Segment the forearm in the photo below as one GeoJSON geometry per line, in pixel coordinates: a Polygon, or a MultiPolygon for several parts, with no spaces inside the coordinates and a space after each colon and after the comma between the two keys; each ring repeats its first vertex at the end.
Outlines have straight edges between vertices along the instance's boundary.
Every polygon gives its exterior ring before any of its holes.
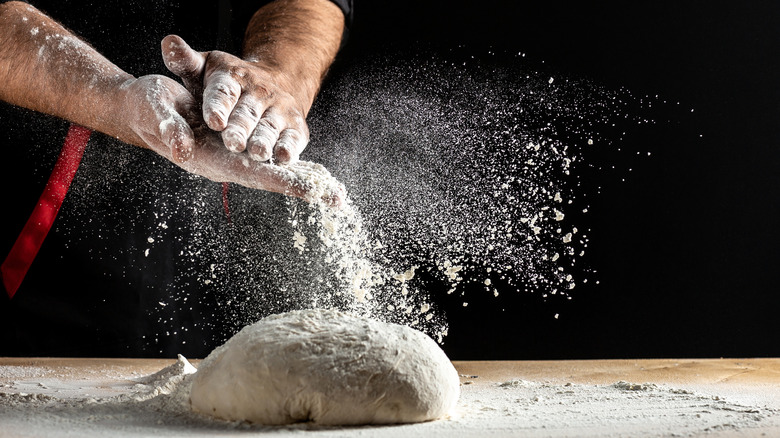
{"type": "Polygon", "coordinates": [[[133,80],[133,77],[116,66],[53,20],[28,4],[19,2],[9,2],[0,5],[0,93],[0,99],[15,105],[57,116],[105,133],[126,142],[142,146],[144,142],[130,129],[122,123],[120,108],[123,86],[133,80]]]}
{"type": "Polygon", "coordinates": [[[303,112],[307,113],[313,102],[325,73],[333,61],[340,46],[344,25],[344,16],[340,9],[329,0],[277,0],[258,10],[249,23],[245,38],[243,54],[244,59],[279,73],[279,80],[285,82],[287,87],[296,99],[304,105],[303,112]]]}

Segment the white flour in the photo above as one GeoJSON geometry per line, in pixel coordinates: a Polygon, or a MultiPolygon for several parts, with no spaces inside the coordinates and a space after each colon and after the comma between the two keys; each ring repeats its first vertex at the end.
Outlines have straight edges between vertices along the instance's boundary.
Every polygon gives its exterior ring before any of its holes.
{"type": "MultiPolygon", "coordinates": [[[[381,247],[369,249],[369,259],[378,261],[386,271],[403,272],[417,265],[415,278],[401,282],[377,282],[406,292],[399,295],[414,302],[413,309],[430,302],[433,322],[405,317],[409,304],[392,305],[395,310],[378,316],[416,325],[435,337],[448,329],[441,312],[454,299],[467,306],[470,294],[497,297],[503,293],[528,292],[559,304],[573,298],[579,284],[585,284],[593,272],[584,262],[590,234],[588,228],[576,224],[589,209],[588,200],[580,194],[581,172],[595,166],[586,160],[598,143],[601,153],[618,141],[606,133],[620,126],[651,122],[628,111],[638,100],[625,90],[606,90],[590,83],[557,76],[552,83],[549,75],[534,71],[517,58],[518,67],[482,65],[472,57],[461,64],[430,56],[410,60],[376,59],[361,65],[323,91],[324,110],[314,107],[311,116],[312,141],[307,158],[323,163],[346,186],[369,242],[380,241],[381,247]],[[452,297],[435,296],[439,290],[449,291],[452,297]]],[[[378,287],[381,296],[397,294],[378,287]]]]}
{"type": "MultiPolygon", "coordinates": [[[[430,307],[428,293],[413,288],[410,293],[409,281],[413,279],[419,266],[395,266],[391,261],[380,256],[385,247],[382,242],[371,238],[368,230],[364,227],[362,215],[356,206],[348,198],[339,209],[316,201],[310,206],[291,201],[294,205],[291,209],[290,223],[293,228],[293,246],[302,253],[306,242],[306,257],[315,258],[324,262],[326,270],[315,278],[314,290],[329,292],[315,294],[321,301],[311,304],[330,307],[334,301],[328,298],[328,294],[334,294],[342,304],[342,309],[362,316],[389,322],[401,323],[418,328],[425,322],[428,333],[440,342],[446,332],[446,325],[441,317],[433,314],[423,315],[430,307]],[[415,310],[425,308],[424,313],[415,310]]],[[[309,180],[316,187],[337,185],[334,177],[323,179],[320,173],[315,180],[309,180]]]]}
{"type": "MultiPolygon", "coordinates": [[[[164,168],[170,164],[119,148],[89,147],[58,222],[58,231],[74,245],[89,245],[89,254],[97,260],[127,260],[127,281],[144,276],[145,265],[159,246],[181,241],[170,284],[155,285],[149,319],[156,322],[145,334],[150,354],[172,354],[204,341],[212,349],[243,327],[269,314],[314,307],[334,308],[418,328],[440,342],[450,330],[444,309],[480,309],[492,312],[513,311],[504,304],[527,292],[550,304],[549,319],[563,312],[584,284],[593,289],[598,282],[587,258],[591,234],[582,215],[595,211],[581,186],[604,180],[603,169],[589,161],[589,154],[603,154],[620,146],[620,132],[638,124],[649,125],[653,121],[633,112],[637,106],[656,104],[657,99],[641,100],[625,90],[611,90],[556,74],[551,85],[549,72],[537,72],[521,58],[511,67],[452,64],[436,57],[429,59],[370,61],[351,70],[349,75],[332,77],[310,113],[311,142],[302,159],[322,163],[346,187],[348,198],[340,211],[230,185],[228,197],[232,224],[227,223],[219,185],[164,168]],[[153,237],[154,241],[117,246],[99,236],[137,234],[153,237]],[[112,200],[122,199],[121,205],[141,205],[137,211],[121,211],[112,200]],[[396,278],[416,266],[413,278],[396,278]],[[140,172],[150,176],[141,181],[133,177],[140,172]],[[83,223],[100,223],[85,232],[83,223]],[[176,222],[176,227],[148,226],[176,222]]],[[[460,335],[471,329],[465,323],[457,329],[460,335]]]]}
{"type": "Polygon", "coordinates": [[[7,383],[0,387],[0,436],[24,437],[28,436],[67,437],[100,436],[124,437],[217,436],[245,436],[250,431],[277,436],[300,435],[301,431],[314,436],[367,436],[416,438],[434,435],[447,436],[482,437],[487,433],[497,436],[552,437],[645,437],[718,435],[758,436],[764,427],[780,427],[780,414],[777,403],[767,408],[766,402],[751,396],[725,396],[711,391],[651,384],[620,382],[604,385],[574,384],[563,381],[549,382],[514,379],[499,383],[483,383],[478,376],[461,376],[461,399],[449,419],[425,423],[387,427],[319,428],[307,423],[282,427],[260,427],[245,423],[214,420],[191,413],[188,404],[189,367],[181,357],[177,363],[153,375],[142,378],[101,373],[77,380],[47,378],[43,386],[36,370],[22,370],[18,367],[0,367],[0,381],[7,383]],[[72,391],[74,385],[89,386],[90,390],[72,391]]]}

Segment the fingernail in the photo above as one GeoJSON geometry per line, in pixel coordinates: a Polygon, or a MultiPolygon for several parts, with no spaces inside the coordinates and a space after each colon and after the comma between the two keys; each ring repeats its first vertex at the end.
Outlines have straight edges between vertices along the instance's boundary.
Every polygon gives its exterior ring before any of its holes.
{"type": "Polygon", "coordinates": [[[180,144],[174,145],[174,159],[179,163],[183,163],[189,160],[192,156],[192,152],[191,148],[188,148],[180,144]]]}
{"type": "Polygon", "coordinates": [[[205,118],[208,126],[212,129],[218,131],[222,131],[225,127],[225,116],[217,111],[212,111],[211,113],[207,114],[205,118]]]}
{"type": "Polygon", "coordinates": [[[291,151],[288,146],[281,146],[277,145],[274,149],[274,157],[278,163],[283,164],[287,164],[294,160],[293,159],[291,151]]]}
{"type": "Polygon", "coordinates": [[[179,155],[180,162],[183,163],[189,161],[192,157],[191,150],[187,149],[183,150],[180,150],[179,155]]]}
{"type": "Polygon", "coordinates": [[[244,137],[240,133],[233,129],[223,131],[222,138],[225,145],[229,150],[235,153],[241,152],[246,149],[244,137]]]}
{"type": "Polygon", "coordinates": [[[270,148],[266,147],[254,146],[249,146],[248,151],[250,156],[253,160],[261,162],[265,162],[269,160],[271,156],[270,148]]]}

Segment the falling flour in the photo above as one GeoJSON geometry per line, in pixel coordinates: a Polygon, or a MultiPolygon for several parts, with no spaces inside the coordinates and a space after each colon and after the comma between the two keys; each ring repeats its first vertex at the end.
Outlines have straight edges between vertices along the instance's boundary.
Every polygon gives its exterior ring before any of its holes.
{"type": "Polygon", "coordinates": [[[160,326],[146,334],[150,352],[175,354],[184,342],[207,339],[210,346],[218,345],[245,326],[267,315],[305,308],[332,308],[416,328],[442,342],[450,329],[443,308],[521,292],[559,303],[576,297],[577,287],[596,275],[587,260],[590,230],[580,222],[591,209],[586,186],[588,173],[607,171],[589,156],[620,147],[622,128],[655,123],[641,113],[641,100],[625,90],[613,90],[556,74],[553,82],[524,58],[497,67],[468,57],[461,63],[437,55],[370,59],[330,78],[309,114],[311,140],[303,159],[321,164],[323,170],[297,176],[316,194],[342,182],[347,194],[340,208],[331,208],[314,196],[308,202],[231,185],[227,196],[230,221],[226,217],[221,186],[177,170],[163,160],[134,149],[89,147],[60,217],[59,230],[76,245],[88,246],[91,258],[126,260],[128,282],[140,277],[159,245],[174,245],[177,252],[166,260],[175,276],[156,288],[151,303],[164,303],[150,310],[160,326]],[[103,236],[144,234],[144,241],[114,247],[103,236]],[[144,206],[132,211],[115,208],[119,204],[144,206]],[[150,176],[146,180],[134,178],[139,171],[150,176]]]}

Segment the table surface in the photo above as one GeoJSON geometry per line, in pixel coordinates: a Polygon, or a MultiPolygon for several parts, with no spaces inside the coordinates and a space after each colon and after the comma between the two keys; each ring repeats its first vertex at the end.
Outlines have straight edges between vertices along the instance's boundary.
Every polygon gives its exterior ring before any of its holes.
{"type": "MultiPolygon", "coordinates": [[[[753,358],[749,359],[640,359],[594,360],[532,361],[452,361],[461,374],[479,375],[483,382],[490,381],[497,382],[522,376],[527,379],[565,379],[580,383],[609,383],[617,378],[656,383],[729,383],[780,385],[780,358],[753,358]]],[[[77,377],[81,374],[88,375],[98,372],[110,371],[129,373],[153,373],[172,363],[173,359],[86,358],[34,358],[0,357],[0,366],[38,367],[49,372],[77,377]]],[[[8,379],[0,374],[0,383],[8,379]]],[[[193,365],[199,360],[192,360],[193,365]]]]}
{"type": "MultiPolygon", "coordinates": [[[[569,360],[565,361],[455,361],[454,365],[461,375],[462,393],[457,412],[449,419],[425,424],[372,429],[371,436],[401,436],[408,437],[444,434],[451,436],[480,436],[489,430],[491,436],[670,436],[674,435],[741,436],[780,436],[780,359],[774,358],[742,359],[569,360]],[[676,417],[689,418],[684,423],[676,417]]],[[[128,393],[142,376],[152,374],[174,363],[172,359],[46,358],[0,358],[0,401],[25,394],[49,395],[46,415],[52,415],[52,404],[88,397],[111,397],[128,393]]],[[[120,436],[176,436],[182,429],[154,431],[123,428],[121,421],[103,422],[105,431],[84,419],[67,419],[69,427],[61,428],[63,414],[50,421],[28,421],[31,410],[17,404],[0,404],[0,436],[69,436],[68,430],[108,436],[120,431],[120,436]]],[[[365,435],[366,428],[339,429],[339,435],[365,435]]],[[[333,429],[308,431],[320,435],[333,435],[333,429]]],[[[244,434],[248,432],[228,429],[219,435],[244,434]]],[[[266,429],[258,430],[264,434],[271,433],[266,429]]]]}

